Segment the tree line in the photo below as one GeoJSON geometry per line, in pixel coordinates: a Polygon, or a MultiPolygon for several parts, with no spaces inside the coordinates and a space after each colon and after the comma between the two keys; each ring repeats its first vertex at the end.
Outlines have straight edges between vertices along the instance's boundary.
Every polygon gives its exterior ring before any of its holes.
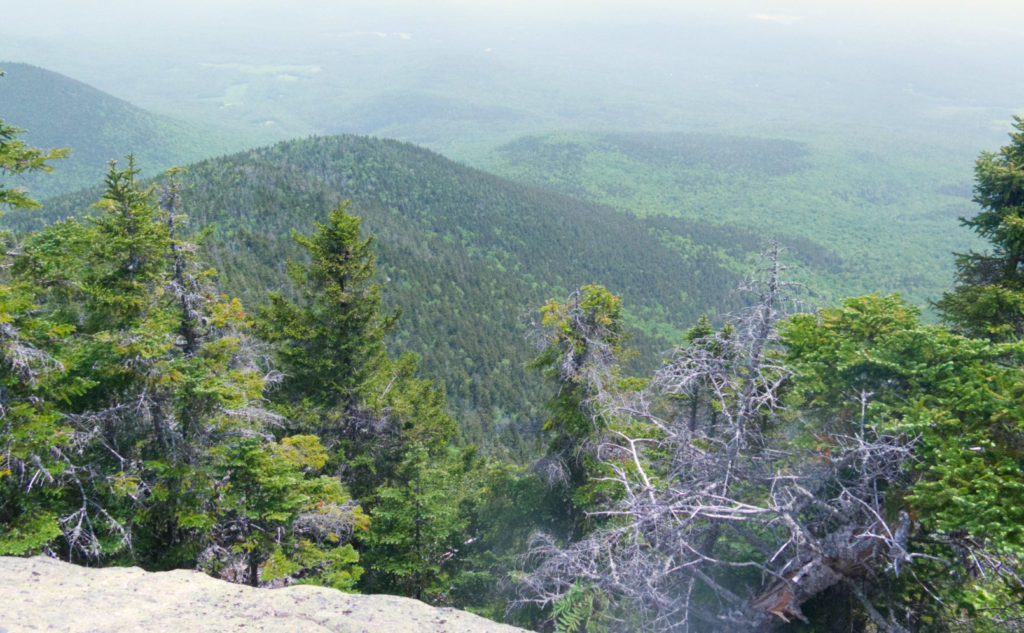
{"type": "MultiPolygon", "coordinates": [[[[363,229],[376,235],[377,281],[388,281],[383,303],[404,312],[388,339],[395,349],[420,353],[423,373],[444,386],[449,406],[466,438],[488,453],[503,453],[523,463],[535,456],[536,435],[543,420],[544,386],[538,377],[525,369],[534,351],[523,343],[525,317],[548,297],[563,295],[579,284],[599,280],[626,299],[629,324],[642,332],[632,342],[645,353],[636,360],[652,359],[710,305],[725,310],[739,305],[733,290],[741,276],[722,261],[741,259],[759,243],[756,235],[683,221],[647,222],[606,208],[521,185],[455,163],[422,148],[396,141],[345,135],[297,140],[192,164],[180,177],[182,203],[197,227],[212,225],[214,231],[199,244],[199,258],[217,270],[217,286],[253,310],[267,301],[267,290],[277,290],[289,298],[296,292],[285,262],[306,260],[309,254],[293,240],[279,238],[294,228],[308,234],[340,201],[351,200],[349,210],[363,219],[363,229]],[[673,235],[690,235],[685,247],[671,242],[673,235]]],[[[100,189],[47,200],[43,208],[30,214],[15,209],[3,218],[3,226],[16,231],[34,230],[59,218],[86,216],[100,189]]]]}

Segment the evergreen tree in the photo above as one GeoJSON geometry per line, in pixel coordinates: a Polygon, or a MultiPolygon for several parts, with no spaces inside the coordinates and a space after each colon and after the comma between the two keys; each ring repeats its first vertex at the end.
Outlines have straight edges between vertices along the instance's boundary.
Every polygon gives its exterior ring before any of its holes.
{"type": "Polygon", "coordinates": [[[106,211],[92,226],[69,220],[28,237],[12,268],[15,280],[24,286],[36,283],[40,315],[61,326],[71,337],[48,341],[47,350],[65,368],[43,400],[53,408],[60,425],[52,438],[68,437],[66,441],[51,441],[48,464],[35,454],[34,483],[26,485],[23,492],[49,508],[56,528],[43,546],[63,556],[102,560],[131,552],[137,531],[131,527],[152,490],[154,466],[172,455],[178,456],[184,444],[173,438],[165,404],[174,395],[156,386],[170,376],[159,367],[169,346],[157,295],[160,288],[161,251],[167,242],[167,235],[154,220],[158,210],[134,184],[135,166],[130,162],[128,170],[119,170],[111,163],[105,195],[99,204],[106,211]]]}
{"type": "Polygon", "coordinates": [[[225,577],[256,586],[269,581],[295,581],[352,590],[362,573],[357,552],[350,543],[354,535],[369,528],[368,518],[348,496],[340,481],[336,477],[308,475],[323,468],[327,460],[326,452],[315,436],[292,436],[270,444],[260,437],[242,435],[220,442],[211,449],[205,482],[213,482],[210,498],[204,505],[205,515],[191,516],[192,524],[209,530],[211,538],[199,558],[200,565],[225,577]]]}
{"type": "MultiPolygon", "coordinates": [[[[46,498],[31,492],[34,482],[41,488],[64,471],[63,453],[70,449],[72,439],[54,401],[74,393],[75,385],[59,386],[65,366],[44,348],[50,343],[67,337],[73,329],[42,317],[37,302],[42,290],[36,279],[13,280],[6,274],[10,264],[5,254],[4,277],[0,282],[0,555],[36,553],[62,534],[61,515],[46,498]]],[[[24,130],[5,124],[0,118],[0,176],[7,177],[34,171],[51,171],[48,161],[66,156],[69,150],[44,150],[27,146],[18,137],[24,130]]],[[[40,206],[24,191],[0,182],[0,208],[34,208],[40,206]]]]}
{"type": "Polygon", "coordinates": [[[945,319],[967,335],[988,338],[995,341],[1020,340],[1024,335],[1024,119],[1015,115],[1010,144],[995,153],[984,151],[976,162],[974,200],[983,209],[972,218],[962,218],[961,222],[991,243],[992,249],[989,253],[971,252],[957,255],[958,279],[953,290],[947,293],[935,304],[945,319]]]}
{"type": "Polygon", "coordinates": [[[279,411],[291,418],[290,428],[316,434],[328,449],[327,468],[336,473],[374,517],[360,543],[367,569],[360,586],[371,591],[397,593],[443,602],[448,592],[444,585],[461,566],[456,555],[469,518],[460,500],[472,495],[469,465],[451,454],[450,444],[458,437],[455,423],[445,412],[445,396],[431,382],[416,378],[419,358],[412,353],[389,359],[382,339],[394,326],[398,313],[385,314],[381,307],[381,287],[372,281],[374,273],[373,237],[360,237],[360,219],[347,213],[347,203],[335,208],[312,236],[293,236],[309,255],[309,264],[290,263],[289,269],[298,297],[293,301],[278,293],[271,294],[269,306],[262,310],[256,329],[270,344],[284,378],[273,395],[279,411]]]}
{"type": "Polygon", "coordinates": [[[599,429],[600,419],[595,420],[587,406],[590,399],[603,383],[612,377],[623,349],[622,345],[625,338],[620,299],[601,286],[592,284],[581,287],[572,293],[564,304],[551,300],[541,309],[542,319],[543,347],[533,366],[543,372],[548,379],[556,384],[558,392],[547,404],[552,415],[543,428],[549,433],[552,453],[575,449],[582,441],[599,429]]]}
{"type": "Polygon", "coordinates": [[[462,460],[456,455],[428,451],[423,445],[416,445],[409,448],[405,458],[396,470],[395,481],[377,490],[372,513],[373,521],[366,539],[367,551],[366,560],[371,569],[366,588],[375,593],[398,593],[433,603],[445,602],[459,561],[458,554],[468,523],[468,517],[462,505],[473,492],[473,486],[467,486],[467,468],[472,469],[471,459],[462,460]]]}
{"type": "Polygon", "coordinates": [[[619,361],[624,352],[623,345],[625,338],[621,301],[601,285],[591,284],[575,290],[564,303],[549,301],[541,310],[542,318],[539,330],[543,338],[541,351],[531,366],[540,370],[557,391],[546,404],[551,416],[542,427],[549,438],[547,455],[534,464],[534,470],[549,483],[552,493],[562,494],[566,535],[580,536],[586,512],[597,505],[602,486],[593,482],[598,467],[594,451],[607,421],[596,413],[595,399],[604,389],[612,389],[619,380],[619,361]]]}
{"type": "MultiPolygon", "coordinates": [[[[84,557],[100,562],[133,562],[150,568],[201,567],[252,585],[280,578],[351,588],[359,577],[358,555],[349,543],[357,528],[366,528],[366,517],[336,479],[320,475],[327,454],[316,437],[303,436],[274,439],[270,429],[282,426],[282,419],[261,406],[266,377],[256,366],[246,332],[248,321],[240,303],[218,295],[194,255],[196,248],[178,235],[186,219],[178,213],[177,189],[173,181],[164,188],[158,205],[151,189],[140,189],[134,178],[137,171],[131,160],[127,169],[110,168],[99,217],[88,225],[70,219],[29,237],[14,268],[17,281],[37,283],[41,313],[72,335],[48,345],[65,367],[43,401],[51,407],[48,428],[34,454],[21,458],[22,472],[11,487],[18,505],[34,513],[1,517],[9,533],[0,540],[27,553],[46,549],[66,557],[84,557]]],[[[43,434],[25,423],[10,430],[11,446],[24,454],[34,446],[24,438],[43,434]]]]}
{"type": "Polygon", "coordinates": [[[299,296],[295,302],[278,293],[271,293],[269,306],[262,311],[258,329],[264,339],[274,344],[279,369],[286,375],[277,398],[292,403],[307,401],[319,407],[341,409],[357,400],[359,389],[386,357],[383,338],[393,327],[398,314],[382,314],[380,285],[372,282],[375,268],[371,237],[360,238],[360,219],[347,213],[347,202],[331,211],[326,224],[316,223],[316,234],[309,238],[293,232],[294,240],[308,251],[311,261],[308,265],[290,261],[289,272],[299,296]]]}
{"type": "Polygon", "coordinates": [[[360,219],[348,213],[346,202],[332,210],[325,224],[317,223],[317,231],[310,237],[292,234],[309,255],[309,264],[288,263],[298,297],[294,301],[274,292],[256,323],[257,332],[271,345],[278,369],[284,374],[278,387],[271,394],[280,411],[292,420],[291,428],[318,435],[330,449],[329,467],[338,472],[359,498],[371,499],[377,487],[390,480],[412,440],[435,451],[449,443],[456,431],[453,421],[443,412],[444,396],[428,382],[415,378],[419,358],[410,354],[393,361],[387,355],[383,339],[394,326],[398,313],[384,314],[381,307],[381,287],[372,281],[374,273],[373,237],[360,237],[360,219]]]}
{"type": "Polygon", "coordinates": [[[0,285],[0,555],[20,555],[40,552],[63,533],[61,519],[70,516],[71,512],[50,489],[51,482],[63,478],[68,466],[65,455],[74,449],[74,437],[59,408],[59,401],[74,395],[80,385],[64,381],[65,365],[45,348],[70,336],[72,329],[38,315],[37,300],[42,290],[35,284],[24,281],[0,285]]]}
{"type": "MultiPolygon", "coordinates": [[[[901,547],[910,554],[895,563],[876,582],[863,584],[866,596],[878,609],[901,613],[910,630],[942,631],[967,615],[971,630],[1011,630],[1000,626],[1000,618],[1019,618],[1020,577],[1016,575],[1024,548],[1024,481],[1019,464],[1024,440],[1024,412],[1019,395],[1024,388],[1023,349],[1020,343],[996,343],[954,335],[944,327],[922,324],[919,310],[898,296],[846,298],[839,307],[791,317],[780,328],[787,351],[787,363],[795,371],[787,397],[790,408],[802,423],[788,436],[793,450],[811,448],[824,463],[838,462],[845,445],[834,438],[866,437],[873,432],[899,439],[913,450],[914,458],[900,478],[878,478],[877,489],[887,497],[888,520],[896,526],[907,516],[901,547]]],[[[850,607],[841,594],[823,597],[819,614],[829,620],[850,607]]]]}

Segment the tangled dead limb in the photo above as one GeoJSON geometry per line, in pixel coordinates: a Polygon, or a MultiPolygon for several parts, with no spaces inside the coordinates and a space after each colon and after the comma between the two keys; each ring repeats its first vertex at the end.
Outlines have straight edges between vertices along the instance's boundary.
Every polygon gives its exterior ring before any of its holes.
{"type": "MultiPolygon", "coordinates": [[[[782,396],[789,374],[776,339],[775,324],[781,316],[786,291],[777,255],[772,257],[756,302],[728,327],[677,349],[642,391],[617,390],[600,362],[575,370],[575,376],[601,376],[590,388],[591,414],[604,420],[593,450],[602,467],[597,479],[616,492],[613,502],[588,514],[598,527],[576,542],[561,547],[551,536],[535,535],[526,563],[519,602],[550,606],[565,598],[575,585],[595,588],[610,598],[605,620],[612,630],[669,631],[769,631],[794,620],[808,621],[801,607],[833,588],[847,588],[879,631],[907,632],[897,609],[879,610],[865,590],[883,576],[900,577],[915,559],[931,555],[914,548],[912,520],[906,511],[895,511],[886,492],[908,486],[918,438],[872,424],[866,417],[840,431],[821,431],[812,442],[797,441],[804,431],[782,411],[782,396]]],[[[863,413],[871,394],[860,394],[863,413]]]]}

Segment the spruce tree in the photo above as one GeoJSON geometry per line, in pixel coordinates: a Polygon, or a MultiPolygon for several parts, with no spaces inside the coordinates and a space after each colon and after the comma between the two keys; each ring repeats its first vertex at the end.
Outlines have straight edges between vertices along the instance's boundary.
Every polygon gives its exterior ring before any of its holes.
{"type": "MultiPolygon", "coordinates": [[[[36,553],[61,534],[60,515],[48,498],[31,493],[32,484],[42,478],[39,487],[43,487],[46,479],[63,471],[60,455],[70,446],[71,437],[55,403],[73,393],[75,385],[60,385],[65,366],[44,347],[68,336],[72,329],[42,317],[37,303],[42,290],[36,279],[13,280],[6,274],[11,262],[5,254],[3,265],[4,276],[0,283],[0,555],[36,553]]],[[[28,146],[18,137],[24,130],[6,124],[0,118],[0,175],[4,180],[22,173],[52,170],[48,161],[66,156],[69,150],[45,150],[28,146]]],[[[40,205],[24,191],[0,182],[0,208],[34,208],[40,205]]]]}
{"type": "Polygon", "coordinates": [[[454,423],[444,412],[444,395],[429,382],[415,378],[419,359],[411,353],[393,360],[386,353],[384,338],[392,329],[399,315],[381,309],[381,286],[373,281],[374,272],[373,237],[360,237],[360,218],[347,213],[347,202],[331,210],[326,224],[317,223],[313,236],[292,235],[308,251],[309,264],[289,262],[289,271],[297,291],[295,301],[275,292],[255,323],[258,334],[271,345],[277,368],[284,376],[271,395],[280,412],[291,420],[290,430],[317,434],[331,450],[330,467],[337,471],[360,499],[372,498],[377,488],[391,479],[413,442],[435,451],[443,447],[457,434],[454,423]]]}
{"type": "Polygon", "coordinates": [[[462,564],[458,551],[470,519],[464,501],[474,494],[475,462],[451,446],[459,431],[445,411],[444,393],[428,381],[416,377],[419,360],[413,353],[390,359],[383,342],[399,316],[381,308],[381,286],[374,282],[373,237],[360,237],[360,219],[347,213],[347,203],[337,206],[310,237],[294,234],[294,239],[309,252],[309,263],[289,263],[297,297],[293,300],[275,292],[257,322],[257,331],[271,344],[278,368],[283,374],[281,385],[272,394],[278,410],[291,418],[291,428],[318,435],[328,450],[326,467],[337,474],[373,517],[360,543],[367,570],[359,586],[364,590],[401,593],[437,602],[447,601],[448,585],[462,564]]]}
{"type": "Polygon", "coordinates": [[[270,429],[284,426],[281,417],[262,407],[266,376],[253,360],[246,316],[240,302],[220,296],[195,257],[196,248],[179,235],[186,218],[178,213],[177,188],[173,182],[164,188],[158,205],[150,188],[139,188],[131,160],[126,170],[111,164],[99,217],[88,223],[67,220],[28,237],[13,268],[16,282],[35,285],[39,314],[63,328],[64,338],[47,342],[64,370],[52,372],[46,400],[34,407],[44,413],[4,430],[13,456],[11,478],[1,482],[21,514],[0,507],[0,550],[18,553],[49,552],[69,558],[86,558],[99,563],[135,563],[149,568],[198,567],[250,584],[282,579],[351,588],[360,574],[358,555],[348,542],[355,530],[366,526],[366,517],[337,479],[321,475],[327,454],[316,436],[273,437],[270,429]]]}
{"type": "Polygon", "coordinates": [[[270,295],[270,305],[263,310],[257,326],[262,337],[275,345],[278,368],[286,375],[277,398],[292,404],[305,401],[324,408],[343,408],[357,400],[359,388],[386,358],[383,338],[393,327],[398,313],[386,314],[381,309],[381,287],[372,281],[376,263],[372,251],[373,237],[360,238],[360,218],[347,213],[348,203],[343,203],[331,211],[326,224],[317,223],[315,235],[308,237],[293,232],[293,238],[309,252],[310,264],[289,262],[289,272],[299,295],[294,301],[277,292],[270,295]]]}
{"type": "Polygon", "coordinates": [[[946,321],[968,336],[984,337],[994,341],[1020,340],[1024,335],[1024,119],[1015,115],[1010,144],[995,152],[983,152],[976,162],[974,200],[983,209],[972,218],[960,218],[962,223],[990,242],[992,251],[986,253],[968,252],[957,256],[957,280],[953,290],[946,293],[936,304],[946,321]]]}

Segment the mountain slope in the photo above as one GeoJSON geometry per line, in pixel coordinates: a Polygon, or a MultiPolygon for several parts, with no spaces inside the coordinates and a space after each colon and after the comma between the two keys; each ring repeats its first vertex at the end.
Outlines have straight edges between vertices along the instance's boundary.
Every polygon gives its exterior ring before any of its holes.
{"type": "Polygon", "coordinates": [[[60,178],[42,174],[24,178],[15,183],[27,187],[36,198],[77,190],[100,182],[109,160],[120,160],[132,152],[148,173],[155,173],[176,164],[184,164],[251,145],[243,135],[153,114],[71,78],[31,65],[15,63],[0,63],[0,68],[5,74],[0,80],[0,116],[6,123],[28,130],[22,137],[29,145],[44,147],[71,147],[72,155],[54,166],[60,170],[60,178]]]}
{"type": "MultiPolygon", "coordinates": [[[[640,331],[635,342],[650,352],[669,348],[700,315],[739,307],[744,299],[733,292],[741,279],[734,268],[764,244],[756,234],[688,220],[664,218],[641,219],[600,206],[515,183],[455,163],[422,148],[401,142],[343,135],[294,141],[192,165],[183,177],[185,209],[195,227],[211,225],[216,229],[204,244],[206,260],[223,272],[222,287],[252,306],[263,301],[267,290],[287,289],[286,260],[302,256],[287,234],[292,228],[307,233],[341,200],[352,199],[352,210],[364,219],[364,230],[376,233],[381,275],[388,279],[384,299],[404,312],[390,349],[419,351],[426,375],[443,381],[468,437],[486,444],[502,432],[513,435],[500,441],[515,445],[522,426],[535,427],[543,418],[543,397],[538,378],[525,367],[534,352],[522,322],[550,297],[561,297],[578,285],[597,281],[623,297],[632,325],[640,331]]],[[[9,228],[28,229],[47,218],[88,213],[95,191],[49,200],[42,213],[9,213],[3,220],[9,228]]],[[[793,240],[793,256],[808,264],[830,256],[816,247],[793,240]]]]}

